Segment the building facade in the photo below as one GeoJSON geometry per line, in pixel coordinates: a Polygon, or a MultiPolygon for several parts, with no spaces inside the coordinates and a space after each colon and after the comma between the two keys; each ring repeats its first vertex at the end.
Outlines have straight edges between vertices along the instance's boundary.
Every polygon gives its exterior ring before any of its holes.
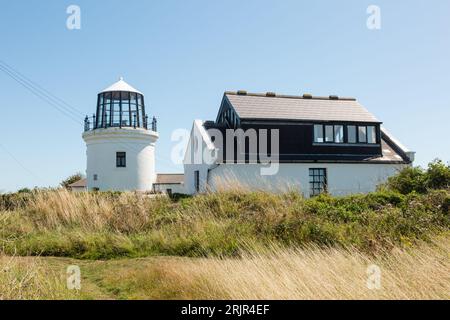
{"type": "Polygon", "coordinates": [[[406,149],[383,128],[381,122],[354,99],[335,96],[323,97],[278,95],[274,93],[256,94],[239,91],[225,93],[215,121],[194,120],[184,162],[186,192],[192,194],[223,189],[240,188],[269,191],[298,191],[309,197],[325,192],[335,195],[373,192],[377,186],[406,166],[411,165],[414,159],[414,153],[406,149]]]}

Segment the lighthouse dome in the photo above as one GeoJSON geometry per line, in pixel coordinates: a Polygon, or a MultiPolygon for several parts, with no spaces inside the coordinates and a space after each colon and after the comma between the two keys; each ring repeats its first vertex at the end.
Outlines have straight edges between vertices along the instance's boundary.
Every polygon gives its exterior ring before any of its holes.
{"type": "MultiPolygon", "coordinates": [[[[127,127],[148,129],[148,118],[145,107],[144,99],[144,95],[126,82],[125,82],[122,77],[118,81],[101,91],[98,95],[96,111],[91,122],[87,117],[85,121],[85,131],[91,128],[90,124],[92,123],[92,130],[114,127],[127,127]]],[[[156,132],[156,120],[152,119],[152,130],[156,132]]]]}
{"type": "Polygon", "coordinates": [[[101,91],[101,93],[108,92],[117,91],[121,91],[132,92],[142,94],[141,92],[137,90],[122,79],[124,78],[120,76],[119,81],[118,81],[101,91]]]}

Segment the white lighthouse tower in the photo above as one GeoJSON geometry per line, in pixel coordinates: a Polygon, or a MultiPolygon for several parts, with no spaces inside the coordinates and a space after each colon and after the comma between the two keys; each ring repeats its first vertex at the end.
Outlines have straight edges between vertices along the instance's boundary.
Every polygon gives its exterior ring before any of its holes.
{"type": "Polygon", "coordinates": [[[142,191],[150,191],[156,180],[155,165],[155,144],[158,138],[155,117],[149,122],[144,103],[144,95],[121,79],[98,94],[96,113],[91,117],[85,117],[85,131],[82,135],[87,147],[87,190],[142,191]]]}

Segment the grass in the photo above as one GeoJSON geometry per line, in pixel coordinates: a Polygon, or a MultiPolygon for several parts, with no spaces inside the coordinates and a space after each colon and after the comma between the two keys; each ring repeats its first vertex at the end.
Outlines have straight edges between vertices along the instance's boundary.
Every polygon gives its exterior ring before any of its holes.
{"type": "Polygon", "coordinates": [[[366,254],[354,248],[320,248],[313,246],[302,248],[281,248],[274,244],[265,249],[247,251],[238,258],[217,258],[156,257],[98,261],[50,257],[0,258],[0,299],[39,299],[450,299],[450,235],[435,238],[426,243],[422,242],[409,249],[394,248],[388,251],[380,252],[375,256],[366,254]],[[73,264],[81,266],[82,287],[79,293],[65,289],[65,268],[73,264]],[[369,289],[367,285],[367,267],[374,264],[381,269],[381,288],[369,289]]]}
{"type": "Polygon", "coordinates": [[[0,300],[12,299],[17,300],[54,299],[74,299],[82,296],[72,291],[67,290],[65,284],[63,274],[57,272],[41,261],[35,258],[23,258],[0,256],[0,300]]]}
{"type": "Polygon", "coordinates": [[[137,193],[73,193],[63,190],[46,190],[0,195],[0,299],[450,299],[450,193],[449,187],[450,168],[441,162],[433,162],[426,172],[416,168],[408,169],[389,181],[385,189],[369,194],[336,198],[325,195],[306,200],[298,193],[273,194],[260,192],[248,192],[242,189],[174,199],[149,196],[137,193]],[[81,291],[67,290],[67,270],[68,265],[78,265],[81,270],[81,291]],[[381,288],[374,290],[368,289],[368,267],[374,265],[381,271],[381,288]]]}
{"type": "Polygon", "coordinates": [[[375,254],[395,247],[406,248],[419,241],[428,241],[436,235],[448,230],[450,225],[450,194],[448,190],[438,190],[427,193],[403,195],[395,192],[385,191],[370,194],[336,198],[325,195],[311,199],[305,199],[295,192],[277,195],[259,192],[250,193],[241,191],[222,192],[172,200],[165,197],[152,198],[136,193],[86,193],[78,194],[59,190],[0,196],[0,251],[6,255],[67,257],[81,259],[116,259],[126,257],[133,258],[153,256],[222,257],[235,257],[241,254],[243,246],[261,249],[272,243],[282,248],[299,247],[314,245],[321,247],[352,247],[368,254],[375,254]]]}

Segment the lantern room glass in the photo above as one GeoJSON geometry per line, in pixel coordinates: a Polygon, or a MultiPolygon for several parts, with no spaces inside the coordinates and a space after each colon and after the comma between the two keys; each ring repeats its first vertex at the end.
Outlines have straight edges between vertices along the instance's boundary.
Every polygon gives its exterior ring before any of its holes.
{"type": "Polygon", "coordinates": [[[132,127],[147,128],[147,119],[145,111],[144,98],[142,94],[124,91],[113,91],[111,92],[104,92],[99,94],[98,97],[97,109],[95,123],[95,128],[122,127],[132,127]]]}

